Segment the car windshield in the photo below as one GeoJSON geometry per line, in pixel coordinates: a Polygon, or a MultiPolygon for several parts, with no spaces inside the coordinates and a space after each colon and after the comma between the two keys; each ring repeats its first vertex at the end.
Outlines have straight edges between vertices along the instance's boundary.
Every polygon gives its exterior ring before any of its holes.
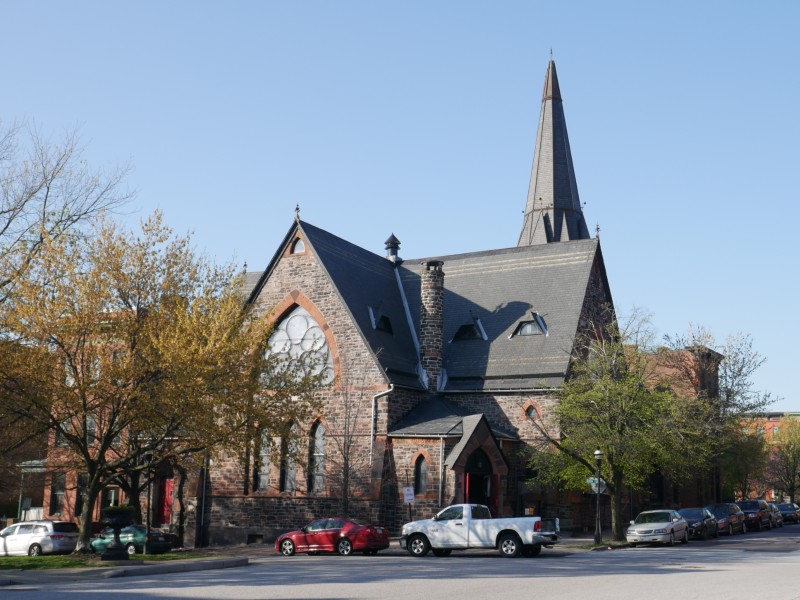
{"type": "Polygon", "coordinates": [[[647,523],[660,523],[667,522],[671,521],[671,516],[669,512],[651,512],[647,513],[642,513],[637,516],[634,522],[638,524],[647,523]]]}
{"type": "Polygon", "coordinates": [[[704,517],[703,513],[701,509],[696,508],[694,509],[682,509],[678,512],[686,519],[698,519],[704,517]]]}
{"type": "Polygon", "coordinates": [[[758,501],[745,501],[737,503],[743,510],[759,510],[760,507],[758,501]]]}
{"type": "Polygon", "coordinates": [[[788,503],[784,503],[777,506],[782,510],[792,511],[796,510],[796,506],[794,504],[788,503]]]}

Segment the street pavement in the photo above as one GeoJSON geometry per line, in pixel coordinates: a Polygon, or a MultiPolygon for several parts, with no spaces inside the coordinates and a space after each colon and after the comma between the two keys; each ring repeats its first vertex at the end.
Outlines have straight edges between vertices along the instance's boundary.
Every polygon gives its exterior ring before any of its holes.
{"type": "MultiPolygon", "coordinates": [[[[63,569],[7,570],[0,569],[0,590],[5,586],[55,585],[60,581],[81,581],[136,576],[143,576],[194,571],[222,569],[248,566],[251,558],[261,558],[275,555],[274,545],[270,543],[204,548],[197,551],[209,556],[193,559],[188,551],[186,560],[180,560],[149,562],[143,559],[136,559],[111,563],[107,566],[63,569]]],[[[590,537],[563,538],[556,547],[559,552],[571,553],[587,551],[586,546],[592,542],[590,537]]],[[[398,539],[393,539],[389,548],[380,552],[383,554],[406,554],[405,550],[400,548],[398,539]]],[[[485,553],[486,549],[473,552],[485,553]]]]}

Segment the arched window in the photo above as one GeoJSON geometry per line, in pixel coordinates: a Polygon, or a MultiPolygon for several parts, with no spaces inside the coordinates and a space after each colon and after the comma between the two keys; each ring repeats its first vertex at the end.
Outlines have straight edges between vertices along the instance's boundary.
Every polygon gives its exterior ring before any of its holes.
{"type": "Polygon", "coordinates": [[[291,254],[305,254],[305,245],[302,239],[298,238],[292,243],[291,249],[291,254]]]}
{"type": "Polygon", "coordinates": [[[320,376],[323,384],[327,384],[333,382],[334,377],[332,356],[322,329],[308,311],[301,306],[297,306],[284,318],[277,325],[274,332],[270,338],[265,353],[266,358],[275,360],[274,369],[280,369],[284,365],[287,370],[299,363],[303,370],[320,376]]]}
{"type": "Polygon", "coordinates": [[[260,439],[257,442],[256,457],[256,462],[254,466],[253,479],[253,489],[256,491],[267,491],[269,479],[270,455],[270,444],[269,433],[265,428],[261,433],[260,439]]]}
{"type": "Polygon", "coordinates": [[[423,494],[427,492],[428,482],[428,467],[427,462],[423,455],[419,455],[415,462],[414,479],[414,494],[423,494]]]}
{"type": "Polygon", "coordinates": [[[294,492],[296,489],[296,467],[297,445],[297,426],[293,423],[289,429],[289,434],[283,437],[281,441],[281,456],[280,473],[279,490],[282,492],[294,492]]]}
{"type": "Polygon", "coordinates": [[[325,442],[325,435],[326,431],[324,426],[321,422],[317,421],[312,428],[310,438],[308,464],[308,487],[309,493],[315,494],[319,494],[323,493],[324,487],[325,456],[324,454],[325,442]]]}

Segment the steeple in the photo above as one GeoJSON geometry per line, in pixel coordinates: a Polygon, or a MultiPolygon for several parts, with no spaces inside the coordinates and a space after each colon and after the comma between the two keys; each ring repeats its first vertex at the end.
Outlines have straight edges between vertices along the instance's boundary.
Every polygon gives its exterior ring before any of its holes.
{"type": "Polygon", "coordinates": [[[517,246],[524,246],[579,239],[586,239],[590,237],[582,212],[572,160],[560,90],[554,62],[551,58],[548,64],[543,94],[530,182],[522,229],[517,246]]]}

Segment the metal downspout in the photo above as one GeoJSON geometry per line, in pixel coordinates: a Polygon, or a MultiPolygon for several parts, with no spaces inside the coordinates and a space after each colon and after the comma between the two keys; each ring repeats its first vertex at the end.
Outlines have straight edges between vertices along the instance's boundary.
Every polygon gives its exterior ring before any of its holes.
{"type": "Polygon", "coordinates": [[[444,470],[444,436],[440,436],[440,466],[439,489],[439,498],[438,505],[441,509],[443,501],[444,470]]]}

